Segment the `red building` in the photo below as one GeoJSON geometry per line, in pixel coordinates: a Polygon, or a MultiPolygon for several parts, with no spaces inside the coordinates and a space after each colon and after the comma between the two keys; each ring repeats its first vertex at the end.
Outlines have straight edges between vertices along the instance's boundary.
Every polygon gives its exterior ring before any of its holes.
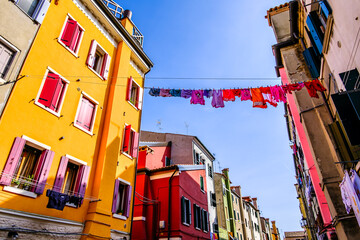
{"type": "Polygon", "coordinates": [[[205,165],[171,165],[171,143],[153,143],[151,147],[147,146],[140,148],[139,152],[134,209],[132,239],[142,240],[149,239],[177,239],[210,239],[210,233],[208,213],[208,208],[206,188],[205,165]]]}

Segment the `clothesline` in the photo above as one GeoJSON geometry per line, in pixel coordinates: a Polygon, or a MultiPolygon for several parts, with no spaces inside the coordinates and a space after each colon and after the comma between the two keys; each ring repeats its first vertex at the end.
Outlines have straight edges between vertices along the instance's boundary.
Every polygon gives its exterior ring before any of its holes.
{"type": "Polygon", "coordinates": [[[212,98],[211,105],[216,108],[222,108],[225,106],[224,102],[231,101],[235,101],[237,96],[242,101],[249,100],[253,102],[253,108],[267,108],[267,103],[275,107],[276,107],[280,101],[286,103],[286,95],[295,91],[299,91],[305,87],[312,98],[319,98],[317,91],[322,92],[326,90],[318,79],[303,82],[299,82],[291,84],[268,86],[252,88],[242,88],[220,89],[217,90],[213,89],[200,89],[196,90],[188,89],[174,89],[154,88],[150,88],[149,95],[156,97],[173,97],[190,98],[190,104],[196,104],[205,105],[205,98],[212,98]]]}

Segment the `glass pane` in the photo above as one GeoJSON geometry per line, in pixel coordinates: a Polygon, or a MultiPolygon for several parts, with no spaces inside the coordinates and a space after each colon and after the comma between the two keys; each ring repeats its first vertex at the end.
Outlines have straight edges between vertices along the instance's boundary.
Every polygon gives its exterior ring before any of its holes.
{"type": "Polygon", "coordinates": [[[35,10],[39,0],[19,0],[17,4],[20,8],[26,12],[29,16],[32,16],[35,10]]]}

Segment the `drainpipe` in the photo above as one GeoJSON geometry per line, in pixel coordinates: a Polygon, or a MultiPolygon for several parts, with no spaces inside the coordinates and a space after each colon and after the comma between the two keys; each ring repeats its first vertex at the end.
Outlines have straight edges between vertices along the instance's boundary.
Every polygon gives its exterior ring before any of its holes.
{"type": "Polygon", "coordinates": [[[170,240],[171,228],[171,192],[172,194],[171,187],[171,183],[174,176],[176,172],[177,170],[178,172],[178,167],[179,166],[175,165],[175,170],[171,176],[169,180],[169,190],[168,203],[169,201],[168,206],[168,240],[170,240]]]}

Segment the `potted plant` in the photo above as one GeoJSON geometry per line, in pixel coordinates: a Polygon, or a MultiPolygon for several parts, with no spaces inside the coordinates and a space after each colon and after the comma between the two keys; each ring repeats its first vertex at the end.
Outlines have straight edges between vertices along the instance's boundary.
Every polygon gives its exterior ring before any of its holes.
{"type": "Polygon", "coordinates": [[[23,189],[25,190],[29,190],[34,178],[34,175],[29,175],[26,179],[23,185],[23,189]]]}
{"type": "Polygon", "coordinates": [[[19,187],[19,186],[21,183],[22,182],[18,179],[14,179],[16,178],[12,179],[12,181],[11,182],[13,187],[19,187]]]}

